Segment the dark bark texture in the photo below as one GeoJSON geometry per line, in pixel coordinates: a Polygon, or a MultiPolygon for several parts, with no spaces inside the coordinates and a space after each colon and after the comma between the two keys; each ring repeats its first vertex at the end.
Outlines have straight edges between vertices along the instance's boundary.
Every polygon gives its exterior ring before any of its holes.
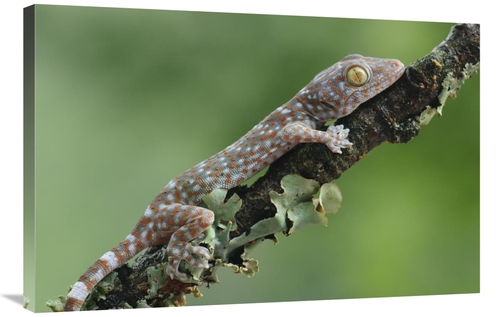
{"type": "MultiPolygon", "coordinates": [[[[266,174],[249,187],[239,187],[229,190],[228,197],[236,192],[242,199],[244,205],[236,215],[238,229],[232,233],[234,237],[246,233],[252,225],[263,219],[271,217],[275,214],[275,207],[270,201],[268,193],[272,191],[281,192],[280,182],[284,175],[297,174],[305,178],[317,180],[320,184],[326,183],[338,178],[348,169],[364,157],[371,150],[384,142],[397,143],[404,143],[409,141],[420,133],[420,115],[427,107],[436,108],[441,105],[438,97],[443,89],[445,78],[451,73],[454,78],[461,80],[466,64],[478,65],[480,56],[480,27],[476,24],[458,24],[452,28],[447,38],[428,54],[407,67],[404,75],[388,89],[360,106],[349,116],[339,119],[335,124],[342,124],[350,129],[349,139],[353,144],[352,148],[344,149],[342,155],[332,154],[324,144],[300,144],[271,165],[266,174]]],[[[121,307],[120,303],[126,302],[132,305],[146,296],[147,268],[161,263],[163,251],[158,247],[149,250],[143,254],[133,267],[124,267],[117,269],[119,284],[107,295],[107,299],[97,303],[98,309],[110,309],[121,307]]],[[[165,294],[188,293],[193,290],[192,285],[169,281],[162,291],[165,294]]],[[[159,299],[146,299],[148,306],[165,306],[159,299]]],[[[179,305],[183,305],[183,297],[179,295],[174,301],[179,305]]],[[[239,260],[240,249],[233,257],[236,265],[239,260]]]]}

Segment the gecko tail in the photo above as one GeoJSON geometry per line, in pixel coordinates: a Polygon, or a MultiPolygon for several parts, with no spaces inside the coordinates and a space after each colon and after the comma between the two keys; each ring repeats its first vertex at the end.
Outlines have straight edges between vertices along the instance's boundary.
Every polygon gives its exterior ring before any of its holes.
{"type": "Polygon", "coordinates": [[[63,310],[64,311],[79,311],[81,308],[86,298],[93,288],[105,277],[111,272],[124,264],[134,256],[147,247],[139,238],[138,235],[133,233],[129,235],[113,249],[107,252],[102,256],[87,269],[73,286],[67,297],[63,310]]]}

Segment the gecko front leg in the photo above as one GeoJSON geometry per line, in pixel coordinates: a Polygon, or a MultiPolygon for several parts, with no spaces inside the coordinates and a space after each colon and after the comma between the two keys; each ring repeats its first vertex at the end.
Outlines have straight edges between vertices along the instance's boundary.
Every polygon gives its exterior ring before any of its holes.
{"type": "Polygon", "coordinates": [[[282,139],[288,142],[299,143],[322,143],[328,146],[329,149],[334,153],[342,154],[341,148],[345,148],[353,144],[347,139],[349,129],[343,127],[343,125],[330,125],[326,131],[315,130],[313,126],[308,125],[304,122],[294,122],[285,126],[281,132],[282,139]]]}

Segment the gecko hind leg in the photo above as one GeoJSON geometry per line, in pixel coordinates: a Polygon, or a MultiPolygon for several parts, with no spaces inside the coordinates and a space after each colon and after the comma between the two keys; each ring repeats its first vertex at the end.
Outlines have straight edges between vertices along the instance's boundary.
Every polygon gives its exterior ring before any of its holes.
{"type": "Polygon", "coordinates": [[[190,266],[196,268],[209,268],[208,261],[211,255],[208,249],[202,246],[193,245],[192,243],[199,243],[204,237],[204,231],[211,226],[214,220],[214,215],[212,211],[208,209],[196,206],[177,204],[173,204],[165,206],[169,210],[169,214],[165,224],[167,229],[174,227],[177,229],[171,235],[166,251],[166,256],[168,259],[167,273],[170,278],[185,281],[189,279],[187,275],[179,271],[179,266],[184,259],[190,266]]]}

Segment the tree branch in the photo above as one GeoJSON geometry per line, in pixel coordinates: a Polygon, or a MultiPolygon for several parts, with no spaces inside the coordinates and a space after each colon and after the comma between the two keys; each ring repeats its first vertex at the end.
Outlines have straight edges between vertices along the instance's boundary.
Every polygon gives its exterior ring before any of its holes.
{"type": "MultiPolygon", "coordinates": [[[[264,219],[273,217],[276,212],[275,206],[270,202],[269,191],[282,192],[280,182],[285,175],[297,174],[305,178],[315,180],[320,184],[331,182],[364,157],[371,150],[384,142],[397,143],[406,143],[419,134],[422,119],[428,119],[433,112],[438,112],[448,95],[452,95],[475,68],[470,69],[470,65],[479,66],[480,38],[480,27],[475,24],[460,24],[454,26],[446,39],[428,54],[407,67],[405,74],[391,87],[362,105],[349,116],[339,119],[336,124],[342,124],[350,129],[349,140],[354,144],[351,148],[343,150],[343,155],[334,154],[323,144],[300,144],[271,165],[266,174],[249,187],[239,187],[229,190],[227,197],[235,193],[242,199],[242,207],[236,214],[235,218],[237,229],[231,232],[231,238],[246,234],[254,224],[264,219]]],[[[149,250],[139,257],[133,267],[124,266],[116,270],[118,274],[113,290],[106,295],[106,299],[97,302],[97,309],[110,309],[119,306],[124,302],[134,305],[138,300],[145,300],[148,306],[166,306],[164,298],[148,298],[148,267],[159,265],[163,262],[163,251],[158,247],[149,250]]],[[[161,294],[173,294],[170,304],[178,306],[184,304],[184,294],[197,291],[193,284],[185,284],[170,280],[161,289],[161,294]]],[[[231,263],[240,265],[243,248],[239,248],[229,259],[231,263]]],[[[274,234],[266,238],[275,239],[274,234]]],[[[208,276],[204,282],[210,283],[208,276]]]]}

